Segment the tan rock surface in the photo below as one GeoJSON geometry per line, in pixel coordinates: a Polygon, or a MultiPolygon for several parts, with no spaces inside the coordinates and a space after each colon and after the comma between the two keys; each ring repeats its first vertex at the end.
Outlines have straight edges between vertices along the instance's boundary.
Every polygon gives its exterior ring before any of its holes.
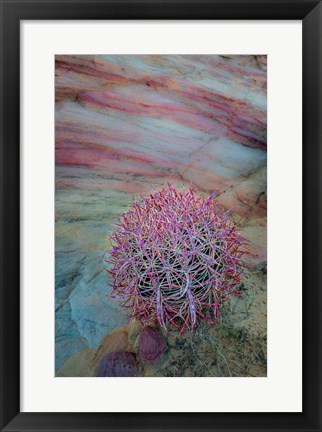
{"type": "Polygon", "coordinates": [[[85,349],[76,353],[67,360],[56,373],[56,377],[91,377],[95,376],[95,371],[93,367],[92,362],[94,354],[94,350],[85,349]]]}
{"type": "Polygon", "coordinates": [[[127,332],[125,328],[120,328],[113,330],[110,334],[105,337],[95,353],[93,360],[93,365],[95,369],[96,369],[100,360],[107,354],[111,352],[117,352],[128,351],[128,336],[127,332]]]}

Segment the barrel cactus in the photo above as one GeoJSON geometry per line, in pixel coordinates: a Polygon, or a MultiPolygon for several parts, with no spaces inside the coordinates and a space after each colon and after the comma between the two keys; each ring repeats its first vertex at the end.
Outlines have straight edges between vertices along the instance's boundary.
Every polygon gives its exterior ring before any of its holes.
{"type": "Polygon", "coordinates": [[[245,242],[239,234],[235,223],[227,212],[215,201],[214,196],[207,198],[197,195],[192,188],[179,190],[168,184],[166,188],[152,193],[147,197],[143,197],[133,203],[130,209],[118,218],[115,229],[111,236],[112,248],[110,252],[111,274],[113,278],[112,294],[121,301],[123,306],[132,310],[132,315],[142,322],[157,324],[167,330],[172,324],[182,332],[195,329],[200,318],[214,323],[220,316],[220,308],[231,295],[237,295],[236,287],[240,282],[242,271],[241,259],[245,251],[245,242]]]}

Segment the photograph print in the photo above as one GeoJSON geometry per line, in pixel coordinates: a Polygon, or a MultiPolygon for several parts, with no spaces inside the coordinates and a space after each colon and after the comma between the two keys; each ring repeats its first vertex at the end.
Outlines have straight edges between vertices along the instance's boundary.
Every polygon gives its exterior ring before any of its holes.
{"type": "Polygon", "coordinates": [[[249,55],[55,55],[55,312],[55,377],[192,377],[267,377],[267,56],[263,54],[249,55]]]}

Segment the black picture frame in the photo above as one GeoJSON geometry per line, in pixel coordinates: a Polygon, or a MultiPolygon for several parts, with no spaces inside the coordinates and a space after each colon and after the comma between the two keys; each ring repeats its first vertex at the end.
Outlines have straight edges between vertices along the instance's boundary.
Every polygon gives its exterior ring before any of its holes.
{"type": "Polygon", "coordinates": [[[321,372],[322,368],[321,355],[322,342],[321,315],[322,310],[321,297],[321,118],[322,83],[321,57],[321,2],[309,0],[201,0],[148,1],[144,0],[123,1],[85,0],[1,0],[1,214],[1,378],[1,421],[0,426],[2,431],[68,431],[72,430],[89,431],[162,431],[225,431],[251,430],[256,431],[322,431],[321,372]],[[20,148],[19,143],[20,125],[20,20],[40,20],[153,19],[221,19],[302,20],[303,24],[303,277],[303,413],[252,413],[250,408],[248,413],[42,413],[26,413],[20,412],[20,230],[20,148]]]}

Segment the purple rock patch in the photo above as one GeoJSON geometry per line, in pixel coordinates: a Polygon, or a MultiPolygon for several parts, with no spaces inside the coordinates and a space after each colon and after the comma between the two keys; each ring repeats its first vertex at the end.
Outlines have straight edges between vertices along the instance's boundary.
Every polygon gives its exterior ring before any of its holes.
{"type": "Polygon", "coordinates": [[[132,353],[128,352],[111,352],[104,356],[100,361],[98,368],[97,377],[132,377],[139,376],[139,369],[135,357],[132,353]]]}
{"type": "Polygon", "coordinates": [[[139,351],[141,359],[146,362],[151,363],[157,360],[163,353],[165,348],[165,344],[163,339],[158,329],[151,327],[145,327],[140,334],[139,343],[139,351]]]}

